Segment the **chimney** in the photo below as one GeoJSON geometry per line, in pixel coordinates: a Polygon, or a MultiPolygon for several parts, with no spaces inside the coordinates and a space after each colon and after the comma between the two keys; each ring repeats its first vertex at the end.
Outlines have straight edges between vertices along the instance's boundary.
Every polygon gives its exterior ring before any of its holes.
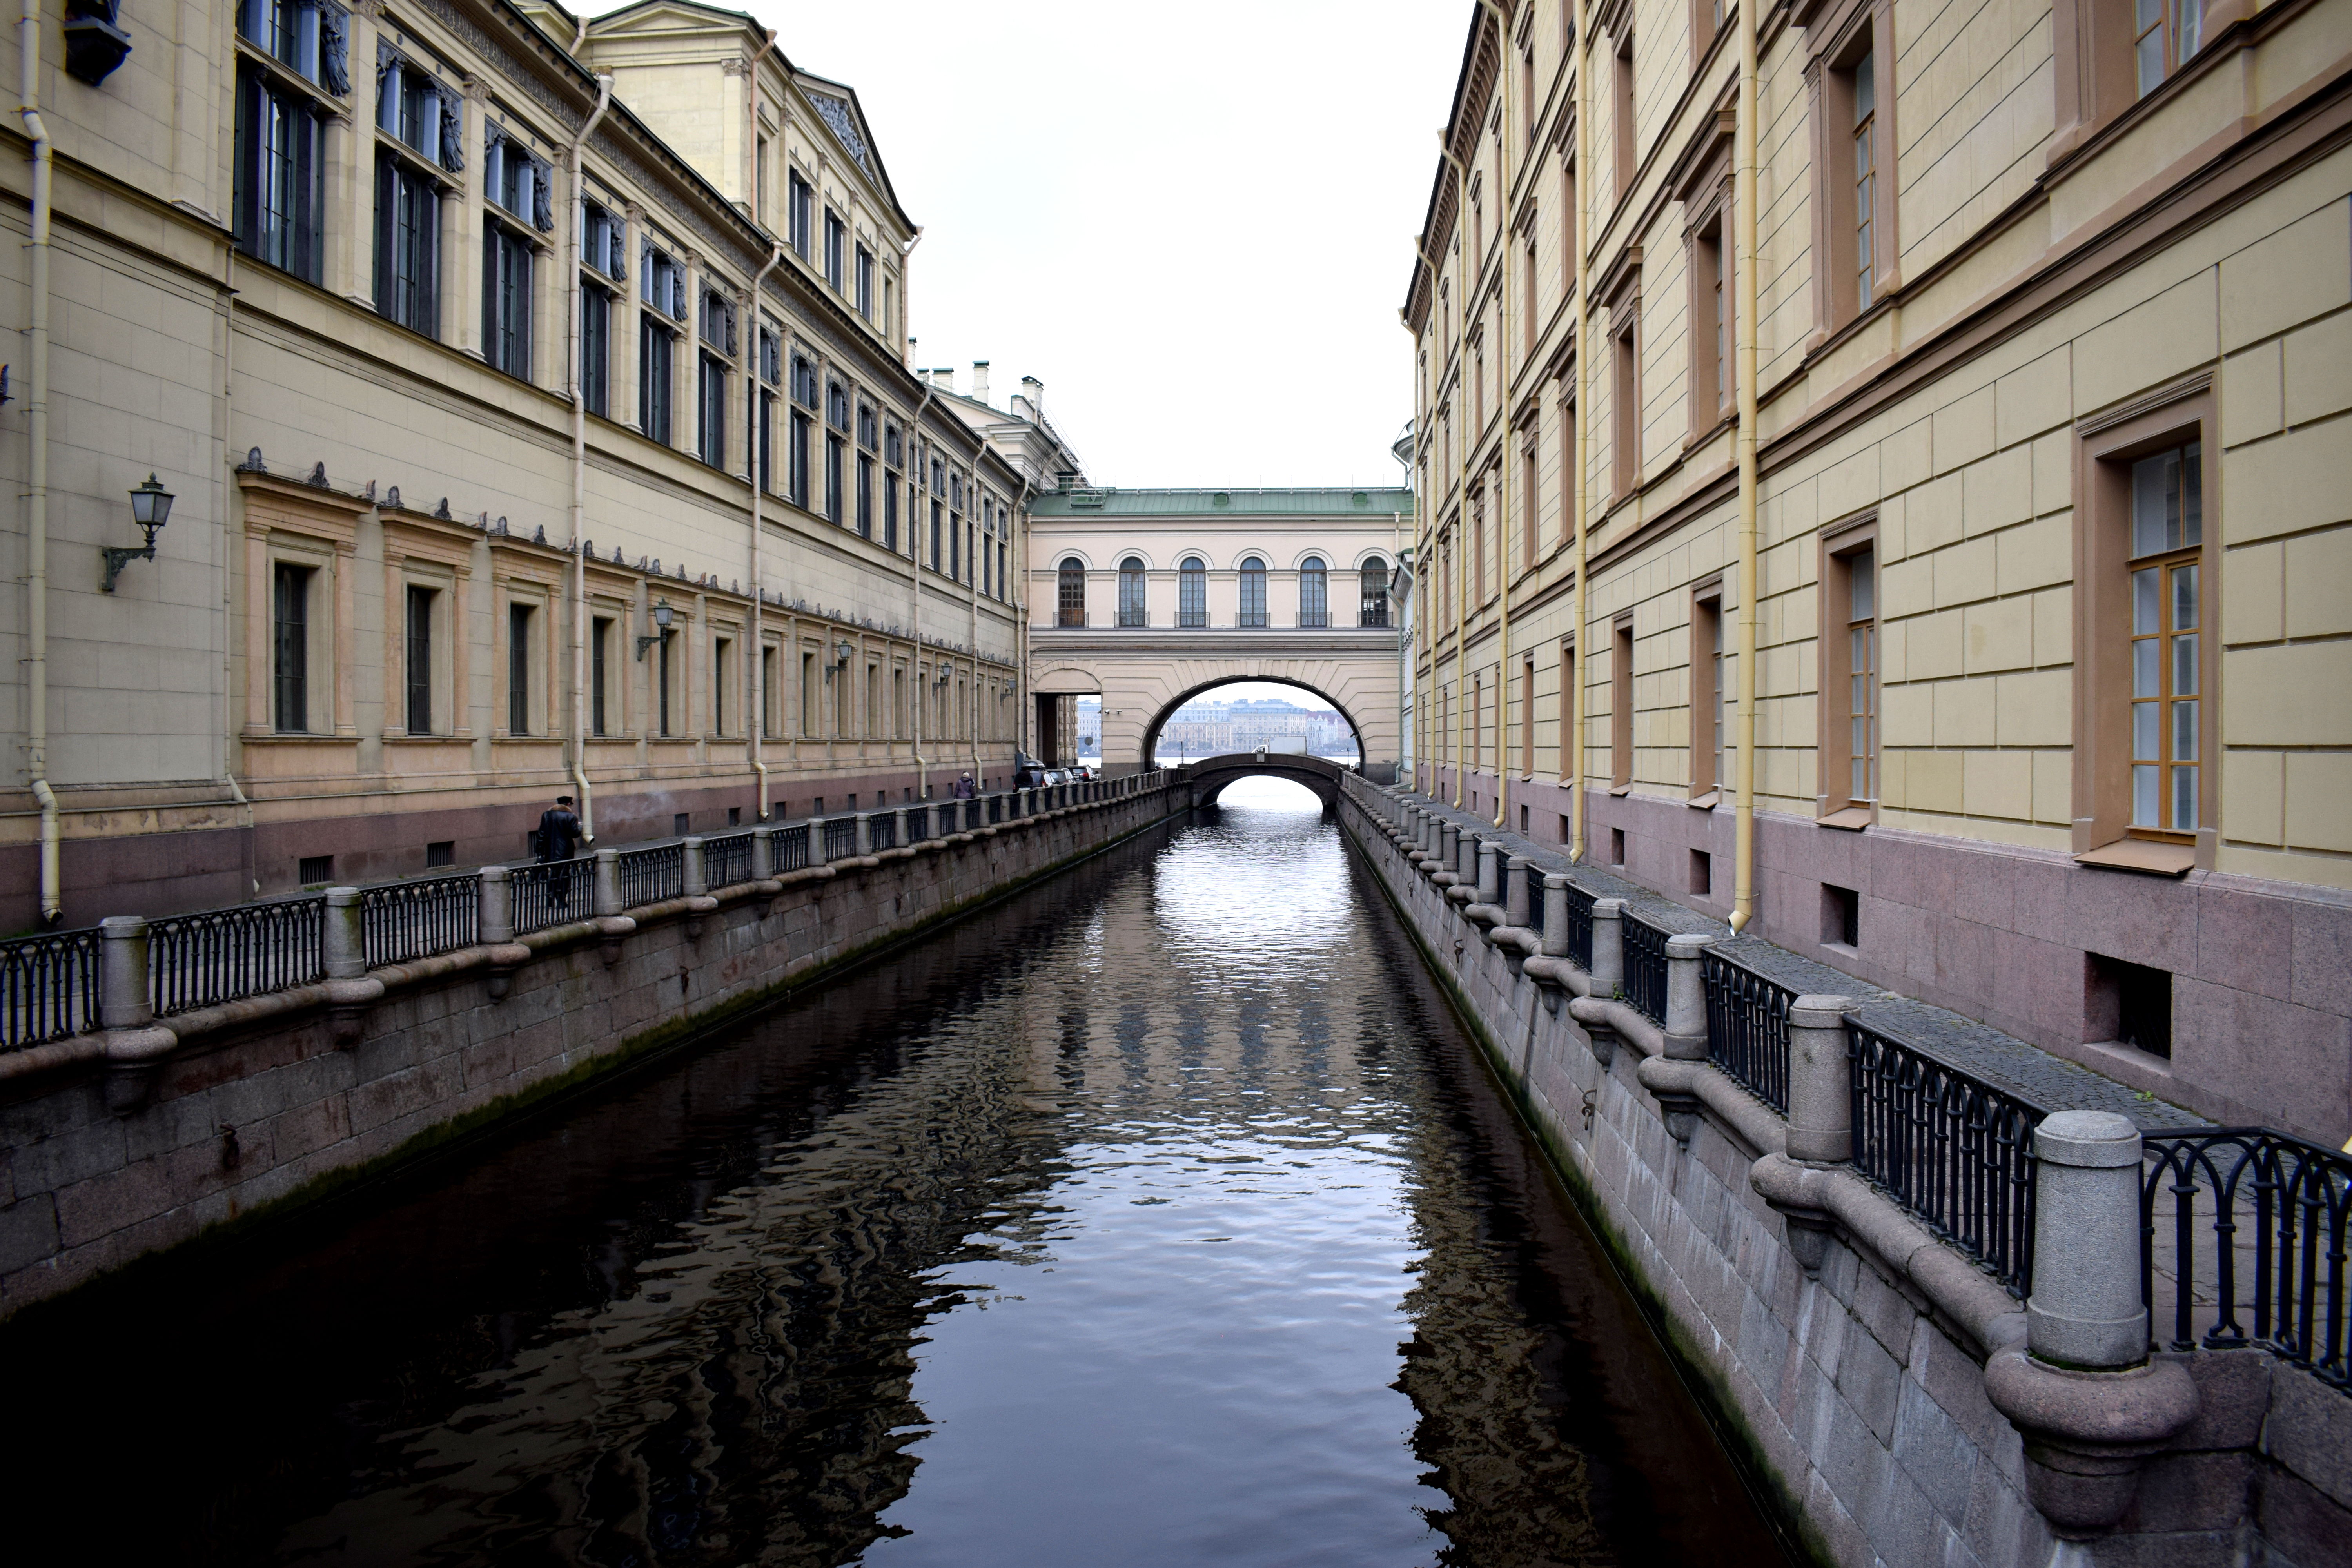
{"type": "Polygon", "coordinates": [[[1031,416],[1037,420],[1043,420],[1042,381],[1033,376],[1024,376],[1022,381],[1023,392],[1030,406],[1031,416]]]}
{"type": "Polygon", "coordinates": [[[982,360],[972,362],[972,399],[984,405],[988,404],[990,395],[989,378],[990,361],[982,360]]]}

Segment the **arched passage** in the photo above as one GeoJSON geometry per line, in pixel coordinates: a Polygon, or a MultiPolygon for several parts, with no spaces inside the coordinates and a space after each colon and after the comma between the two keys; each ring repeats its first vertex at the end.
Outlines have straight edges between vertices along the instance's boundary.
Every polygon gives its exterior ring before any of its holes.
{"type": "Polygon", "coordinates": [[[1179,777],[1189,788],[1194,807],[1211,805],[1227,785],[1244,777],[1276,777],[1300,784],[1317,795],[1327,812],[1336,809],[1342,776],[1351,770],[1345,765],[1321,757],[1268,753],[1262,754],[1253,752],[1210,758],[1179,769],[1179,777]]]}
{"type": "Polygon", "coordinates": [[[1309,681],[1272,674],[1224,674],[1198,683],[1167,699],[1144,726],[1139,754],[1144,765],[1150,766],[1156,757],[1161,734],[1171,719],[1184,706],[1223,687],[1238,685],[1274,685],[1294,689],[1330,706],[1347,725],[1356,746],[1359,764],[1371,756],[1364,729],[1346,703],[1309,681]]]}

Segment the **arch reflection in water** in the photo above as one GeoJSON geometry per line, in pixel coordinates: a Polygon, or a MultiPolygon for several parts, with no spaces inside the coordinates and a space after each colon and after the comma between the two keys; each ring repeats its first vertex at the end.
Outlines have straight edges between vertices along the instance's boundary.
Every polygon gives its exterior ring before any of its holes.
{"type": "Polygon", "coordinates": [[[87,1340],[0,1345],[30,1376],[16,1415],[47,1441],[9,1474],[77,1524],[73,1543],[176,1562],[1013,1564],[1492,1564],[1770,1561],[1776,1550],[1591,1239],[1567,1213],[1398,931],[1318,810],[1267,805],[1283,786],[1244,781],[1212,817],[1137,845],[524,1135],[228,1271],[195,1262],[77,1321],[87,1340]],[[156,1506],[130,1517],[98,1472],[139,1475],[156,1506]],[[92,1413],[138,1409],[135,1431],[92,1413]]]}

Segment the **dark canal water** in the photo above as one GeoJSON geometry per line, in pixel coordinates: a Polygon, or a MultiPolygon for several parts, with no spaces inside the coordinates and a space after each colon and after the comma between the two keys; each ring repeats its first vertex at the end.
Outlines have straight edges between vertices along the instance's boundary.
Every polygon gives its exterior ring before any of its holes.
{"type": "Polygon", "coordinates": [[[1775,1563],[1780,1555],[1721,1450],[1589,1235],[1548,1177],[1363,871],[1291,785],[1242,784],[1211,819],[1148,837],[1023,900],[509,1134],[228,1248],[165,1265],[0,1332],[9,1393],[0,1485],[16,1562],[363,1564],[1183,1565],[1518,1568],[1575,1563],[1775,1563]]]}

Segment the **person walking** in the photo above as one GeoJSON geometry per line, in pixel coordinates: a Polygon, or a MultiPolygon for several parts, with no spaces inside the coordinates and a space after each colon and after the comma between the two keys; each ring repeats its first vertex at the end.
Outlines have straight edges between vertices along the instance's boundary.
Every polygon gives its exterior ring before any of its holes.
{"type": "MultiPolygon", "coordinates": [[[[538,862],[542,865],[573,861],[583,833],[583,824],[573,808],[574,801],[571,795],[559,795],[553,806],[542,814],[536,835],[538,862]]],[[[566,910],[573,875],[569,872],[549,874],[547,890],[551,908],[566,910]]]]}
{"type": "Polygon", "coordinates": [[[953,793],[955,798],[961,800],[974,798],[977,793],[975,783],[972,774],[968,771],[961,774],[955,784],[953,793]]]}

